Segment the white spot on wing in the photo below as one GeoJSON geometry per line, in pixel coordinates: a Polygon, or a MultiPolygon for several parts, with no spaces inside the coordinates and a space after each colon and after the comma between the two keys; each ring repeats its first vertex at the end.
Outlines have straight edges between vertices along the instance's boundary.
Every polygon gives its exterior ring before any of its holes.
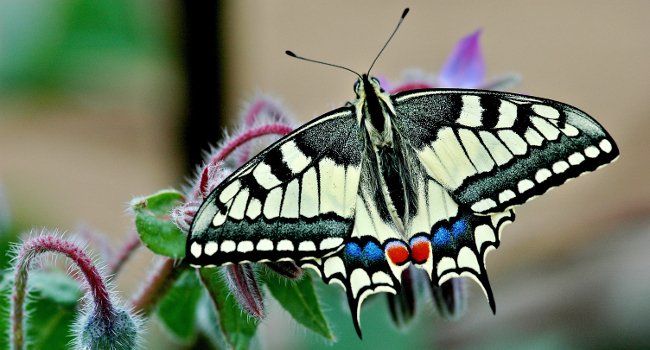
{"type": "Polygon", "coordinates": [[[209,256],[211,256],[218,251],[218,243],[217,243],[213,241],[210,241],[205,244],[204,253],[209,256]]]}
{"type": "Polygon", "coordinates": [[[393,285],[393,284],[392,280],[388,274],[382,271],[376,271],[372,276],[372,283],[375,284],[386,284],[393,285]]]}
{"type": "Polygon", "coordinates": [[[568,157],[568,160],[571,165],[577,165],[583,162],[585,159],[583,155],[577,152],[572,154],[568,157]]]}
{"type": "Polygon", "coordinates": [[[323,239],[320,243],[320,250],[328,250],[336,248],[340,246],[343,242],[343,238],[337,237],[330,237],[323,239]]]}
{"type": "Polygon", "coordinates": [[[363,287],[369,286],[371,282],[367,272],[359,268],[356,269],[350,274],[350,281],[352,294],[355,298],[363,287]]]}
{"type": "Polygon", "coordinates": [[[310,241],[304,241],[299,244],[298,249],[300,251],[315,251],[316,249],[314,242],[310,241]]]}
{"type": "Polygon", "coordinates": [[[330,257],[325,260],[323,269],[325,277],[329,277],[338,272],[340,272],[345,277],[347,276],[344,264],[340,257],[334,256],[335,257],[330,257]]]}
{"type": "Polygon", "coordinates": [[[230,184],[223,189],[219,195],[219,201],[223,203],[225,203],[231,199],[239,190],[241,186],[239,180],[235,180],[230,184]]]}
{"type": "Polygon", "coordinates": [[[494,159],[498,165],[502,165],[510,161],[513,157],[510,152],[502,142],[498,140],[496,136],[489,132],[485,131],[480,131],[479,134],[483,142],[486,146],[489,152],[494,159]]]}
{"type": "Polygon", "coordinates": [[[513,103],[509,101],[505,100],[501,100],[501,103],[499,107],[499,118],[495,128],[499,129],[500,128],[509,128],[513,126],[517,116],[517,106],[513,103]]]}
{"type": "Polygon", "coordinates": [[[526,179],[519,181],[518,185],[518,189],[519,193],[523,193],[533,188],[535,184],[534,183],[533,181],[526,179]]]}
{"type": "Polygon", "coordinates": [[[236,243],[234,241],[230,240],[226,240],[221,243],[221,247],[220,247],[222,252],[227,253],[235,251],[236,247],[236,243]]]}
{"type": "Polygon", "coordinates": [[[494,230],[488,225],[484,224],[476,227],[474,231],[475,235],[474,234],[477,250],[480,251],[482,246],[485,242],[496,242],[496,238],[494,234],[494,230]]]}
{"type": "Polygon", "coordinates": [[[190,247],[190,251],[192,255],[196,258],[198,258],[200,257],[202,253],[202,249],[201,245],[197,242],[193,242],[190,247]]]}
{"type": "Polygon", "coordinates": [[[475,134],[475,133],[467,129],[460,129],[458,132],[462,143],[472,163],[475,166],[479,173],[490,171],[495,165],[495,164],[490,155],[486,149],[475,134]]]}
{"type": "Polygon", "coordinates": [[[281,203],[282,199],[282,193],[283,193],[282,189],[278,187],[269,192],[265,201],[263,211],[265,217],[269,219],[273,219],[278,217],[280,210],[281,203]]]}
{"type": "Polygon", "coordinates": [[[324,158],[319,162],[320,198],[320,212],[325,213],[332,212],[340,216],[344,216],[345,211],[345,168],[336,164],[334,161],[328,158],[324,158]]]}
{"type": "Polygon", "coordinates": [[[462,247],[458,255],[458,266],[461,268],[466,267],[478,272],[481,270],[476,256],[472,250],[468,247],[462,247]]]}
{"type": "Polygon", "coordinates": [[[214,217],[212,221],[212,225],[214,226],[218,226],[222,225],[225,221],[226,217],[226,215],[221,212],[218,212],[214,217]]]}
{"type": "Polygon", "coordinates": [[[456,267],[456,263],[454,259],[449,257],[442,257],[436,266],[436,270],[438,277],[442,276],[443,275],[445,271],[455,269],[456,267]]]}
{"type": "Polygon", "coordinates": [[[543,182],[549,178],[552,174],[550,170],[543,168],[541,169],[539,169],[535,175],[535,180],[539,183],[543,182]]]}
{"type": "Polygon", "coordinates": [[[524,136],[528,144],[535,146],[541,146],[544,140],[544,138],[535,130],[529,127],[524,134],[524,136]]]}
{"type": "Polygon", "coordinates": [[[319,205],[317,176],[316,172],[314,168],[309,168],[304,174],[302,178],[301,188],[300,209],[300,215],[306,217],[313,217],[318,215],[318,205],[319,205]]]}
{"type": "Polygon", "coordinates": [[[272,241],[268,239],[262,239],[257,243],[256,248],[259,251],[272,251],[274,246],[272,241]]]}
{"type": "Polygon", "coordinates": [[[551,106],[539,104],[534,104],[536,105],[532,105],[532,110],[539,115],[545,118],[556,119],[558,119],[560,115],[559,111],[551,106]]]}
{"type": "Polygon", "coordinates": [[[476,212],[483,212],[492,208],[496,206],[496,205],[495,201],[489,198],[485,198],[475,203],[471,206],[471,209],[476,212]]]}
{"type": "Polygon", "coordinates": [[[235,198],[227,214],[234,219],[239,220],[243,219],[245,212],[248,199],[249,193],[248,189],[243,189],[245,190],[240,191],[238,195],[235,198]]]}
{"type": "Polygon", "coordinates": [[[564,127],[560,129],[566,136],[573,137],[579,135],[579,130],[572,125],[567,123],[565,123],[564,127]]]}
{"type": "Polygon", "coordinates": [[[597,147],[593,146],[588,146],[584,151],[585,155],[590,158],[595,158],[599,155],[600,151],[597,147]]]}
{"type": "Polygon", "coordinates": [[[242,241],[238,243],[237,250],[238,251],[242,253],[246,253],[251,251],[254,250],[254,246],[253,242],[249,241],[242,241]]]}
{"type": "Polygon", "coordinates": [[[288,167],[294,174],[299,173],[307,167],[311,163],[311,158],[306,156],[297,146],[294,141],[291,140],[282,145],[280,148],[283,157],[288,167]]]}
{"type": "Polygon", "coordinates": [[[508,201],[516,197],[515,193],[511,190],[505,190],[499,194],[499,199],[500,203],[503,203],[508,201]]]}
{"type": "Polygon", "coordinates": [[[281,184],[277,177],[271,173],[271,169],[269,165],[264,162],[260,162],[253,171],[253,175],[256,181],[263,187],[267,189],[270,189],[281,184]]]}
{"type": "Polygon", "coordinates": [[[498,133],[499,137],[511,152],[516,155],[522,155],[526,154],[527,149],[527,145],[525,141],[517,134],[511,130],[499,130],[498,133]]]}
{"type": "Polygon", "coordinates": [[[481,120],[483,109],[480,104],[480,97],[476,95],[462,95],[462,107],[460,115],[458,119],[457,118],[457,123],[471,127],[477,127],[482,125],[481,120]]]}
{"type": "Polygon", "coordinates": [[[570,167],[568,163],[564,161],[559,161],[555,163],[554,163],[552,167],[553,173],[554,171],[557,175],[558,174],[565,172],[570,167]]]}
{"type": "Polygon", "coordinates": [[[612,151],[613,147],[611,143],[608,140],[604,139],[599,143],[600,148],[604,151],[604,152],[609,153],[612,151]]]}
{"type": "Polygon", "coordinates": [[[531,117],[531,121],[534,126],[539,130],[545,138],[552,141],[557,139],[560,133],[558,129],[546,120],[542,118],[538,117],[531,117]]]}
{"type": "Polygon", "coordinates": [[[445,127],[438,131],[437,138],[431,145],[435,153],[448,173],[447,178],[439,179],[455,188],[461,185],[463,180],[467,177],[476,174],[476,170],[467,157],[453,130],[449,127],[445,127]]]}
{"type": "Polygon", "coordinates": [[[278,251],[293,251],[294,249],[293,243],[290,241],[285,239],[278,242],[276,249],[278,251]]]}
{"type": "Polygon", "coordinates": [[[281,216],[287,218],[298,218],[299,216],[298,209],[299,211],[299,188],[298,179],[294,179],[288,184],[284,194],[282,209],[280,213],[281,216]]]}
{"type": "Polygon", "coordinates": [[[355,204],[357,199],[358,189],[360,177],[360,169],[356,166],[347,166],[345,176],[344,204],[345,210],[344,217],[351,217],[354,213],[355,204]]]}
{"type": "Polygon", "coordinates": [[[255,198],[251,198],[245,215],[251,219],[254,219],[258,217],[261,213],[262,204],[259,200],[255,198]]]}

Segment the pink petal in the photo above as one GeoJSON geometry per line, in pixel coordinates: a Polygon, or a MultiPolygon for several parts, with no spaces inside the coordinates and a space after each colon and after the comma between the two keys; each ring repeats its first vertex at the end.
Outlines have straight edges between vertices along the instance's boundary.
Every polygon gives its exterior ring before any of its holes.
{"type": "Polygon", "coordinates": [[[484,59],[479,44],[479,38],[481,33],[480,29],[460,40],[441,71],[438,79],[440,87],[447,87],[470,88],[479,86],[483,82],[485,75],[485,66],[484,59]]]}

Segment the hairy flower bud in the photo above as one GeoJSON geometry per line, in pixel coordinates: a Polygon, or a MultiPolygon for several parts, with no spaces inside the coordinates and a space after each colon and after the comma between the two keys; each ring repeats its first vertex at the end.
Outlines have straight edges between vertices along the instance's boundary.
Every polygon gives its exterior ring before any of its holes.
{"type": "Polygon", "coordinates": [[[116,350],[129,350],[138,348],[138,331],[141,321],[125,309],[115,308],[112,313],[112,317],[108,317],[94,309],[90,312],[81,316],[77,326],[76,335],[77,348],[87,350],[103,350],[107,349],[116,350]]]}

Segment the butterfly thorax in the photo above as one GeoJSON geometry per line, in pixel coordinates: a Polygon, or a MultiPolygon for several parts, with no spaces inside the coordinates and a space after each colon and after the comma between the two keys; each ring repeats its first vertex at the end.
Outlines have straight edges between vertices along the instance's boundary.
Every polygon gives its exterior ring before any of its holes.
{"type": "Polygon", "coordinates": [[[372,193],[380,214],[385,221],[393,223],[399,231],[404,232],[415,207],[416,192],[410,169],[407,149],[403,145],[400,134],[392,121],[395,116],[395,110],[390,95],[382,89],[379,82],[376,78],[363,75],[355,87],[357,95],[356,110],[361,132],[366,145],[364,175],[372,193]]]}

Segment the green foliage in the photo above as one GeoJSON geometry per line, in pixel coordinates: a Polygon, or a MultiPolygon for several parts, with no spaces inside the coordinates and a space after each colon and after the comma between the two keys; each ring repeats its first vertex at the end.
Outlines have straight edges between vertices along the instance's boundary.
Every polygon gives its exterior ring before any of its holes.
{"type": "Polygon", "coordinates": [[[311,275],[306,272],[301,279],[296,281],[291,281],[280,277],[276,274],[267,272],[264,277],[265,283],[271,293],[297,322],[301,324],[330,341],[335,339],[321,309],[311,275]]]}
{"type": "Polygon", "coordinates": [[[235,349],[248,349],[250,343],[255,334],[259,322],[255,318],[245,316],[234,298],[230,295],[227,284],[216,268],[203,268],[198,271],[202,281],[206,288],[216,310],[219,318],[218,323],[213,329],[218,328],[229,346],[235,349]]]}
{"type": "Polygon", "coordinates": [[[136,228],[144,245],[157,254],[173,258],[181,258],[185,256],[185,249],[186,235],[178,229],[175,224],[170,221],[170,213],[172,209],[180,204],[183,199],[183,195],[179,192],[172,190],[164,190],[147,197],[138,199],[132,204],[132,208],[135,214],[135,222],[136,228]]]}
{"type": "Polygon", "coordinates": [[[196,271],[192,270],[186,270],[179,278],[161,301],[156,312],[158,317],[169,331],[176,337],[183,341],[189,341],[196,335],[196,316],[199,302],[203,293],[203,287],[197,277],[196,271]]]}
{"type": "Polygon", "coordinates": [[[70,348],[70,344],[73,339],[71,329],[75,319],[77,304],[82,295],[77,282],[63,272],[58,270],[49,271],[33,271],[29,276],[30,296],[27,306],[27,327],[26,332],[29,349],[34,350],[44,349],[53,350],[70,348]]]}
{"type": "Polygon", "coordinates": [[[15,90],[30,90],[37,91],[50,88],[64,90],[78,88],[98,87],[106,84],[106,79],[128,68],[125,64],[133,64],[137,58],[159,53],[164,47],[164,32],[157,22],[162,19],[157,11],[141,11],[128,0],[101,1],[83,0],[62,0],[52,2],[4,1],[0,8],[0,32],[4,34],[0,47],[0,88],[15,90]]]}

